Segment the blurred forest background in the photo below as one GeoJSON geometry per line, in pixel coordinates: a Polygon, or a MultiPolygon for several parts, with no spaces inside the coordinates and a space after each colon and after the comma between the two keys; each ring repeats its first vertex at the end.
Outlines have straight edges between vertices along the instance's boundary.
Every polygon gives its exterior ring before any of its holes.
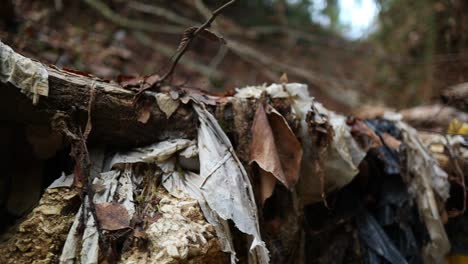
{"type": "MultiPolygon", "coordinates": [[[[223,92],[248,85],[277,82],[282,74],[286,72],[290,82],[303,82],[308,84],[313,95],[327,106],[338,111],[348,111],[364,104],[383,105],[399,109],[429,103],[437,99],[443,89],[468,80],[468,2],[463,0],[371,0],[375,10],[375,14],[361,14],[354,17],[346,7],[352,2],[359,6],[364,0],[238,0],[236,4],[223,12],[217,19],[212,28],[226,39],[226,45],[198,38],[178,67],[172,81],[176,85],[201,88],[217,92],[223,92]],[[371,22],[368,29],[356,36],[351,25],[342,21],[343,14],[348,14],[349,21],[366,19],[371,22]]],[[[25,55],[61,67],[87,72],[104,79],[116,79],[123,75],[146,75],[164,71],[170,64],[185,28],[202,24],[212,11],[225,2],[220,0],[130,0],[85,0],[81,1],[49,0],[3,0],[0,9],[0,39],[25,55]]]]}

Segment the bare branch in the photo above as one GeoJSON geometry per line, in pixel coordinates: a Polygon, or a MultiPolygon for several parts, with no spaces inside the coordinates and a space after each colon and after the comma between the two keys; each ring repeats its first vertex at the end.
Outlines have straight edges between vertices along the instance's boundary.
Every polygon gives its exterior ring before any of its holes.
{"type": "Polygon", "coordinates": [[[177,54],[170,68],[154,85],[147,88],[141,89],[136,96],[137,100],[141,94],[146,90],[151,89],[155,87],[158,87],[167,79],[173,74],[176,67],[183,55],[185,54],[193,40],[201,33],[208,29],[216,18],[222,11],[236,2],[236,0],[230,0],[222,6],[215,10],[212,14],[212,16],[193,33],[190,38],[187,39],[186,43],[177,54]]]}
{"type": "Polygon", "coordinates": [[[204,3],[203,0],[194,0],[195,6],[199,12],[199,13],[205,17],[205,19],[209,19],[211,15],[211,12],[204,3]]]}
{"type": "MultiPolygon", "coordinates": [[[[158,52],[165,56],[170,58],[174,55],[175,49],[170,46],[157,41],[152,40],[148,35],[142,32],[135,31],[133,35],[137,41],[146,46],[158,52]]],[[[186,67],[191,70],[199,73],[205,76],[213,77],[219,79],[224,78],[224,74],[221,72],[213,68],[211,65],[208,68],[207,66],[189,58],[183,58],[180,63],[186,67]]]]}
{"type": "Polygon", "coordinates": [[[226,8],[235,3],[236,0],[231,0],[213,12],[212,16],[202,25],[194,32],[191,39],[189,39],[187,43],[177,55],[171,67],[167,73],[161,77],[161,82],[162,82],[170,76],[172,75],[179,61],[188,49],[194,38],[201,32],[205,29],[209,28],[218,15],[226,8]]]}
{"type": "Polygon", "coordinates": [[[180,25],[186,26],[190,26],[197,23],[197,22],[177,14],[168,9],[159,6],[146,4],[138,2],[130,2],[128,5],[129,7],[138,11],[167,19],[167,20],[180,25]]]}
{"type": "Polygon", "coordinates": [[[179,34],[180,31],[185,30],[182,27],[165,24],[156,24],[127,18],[116,13],[107,6],[106,4],[99,0],[83,0],[90,6],[100,12],[103,16],[111,21],[116,24],[124,27],[152,32],[164,33],[169,34],[179,34]]]}

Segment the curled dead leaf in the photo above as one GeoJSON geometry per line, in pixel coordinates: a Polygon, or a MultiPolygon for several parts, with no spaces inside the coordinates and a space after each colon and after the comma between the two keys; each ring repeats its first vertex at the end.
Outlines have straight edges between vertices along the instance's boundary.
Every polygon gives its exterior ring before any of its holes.
{"type": "Polygon", "coordinates": [[[271,173],[261,169],[259,170],[260,180],[260,194],[261,200],[263,205],[268,198],[272,196],[276,185],[277,181],[276,177],[271,173]]]}
{"type": "Polygon", "coordinates": [[[211,41],[215,42],[219,42],[223,44],[226,44],[226,42],[222,36],[214,32],[209,30],[210,29],[205,29],[199,33],[200,36],[205,39],[211,41]]]}
{"type": "Polygon", "coordinates": [[[290,128],[283,116],[271,107],[268,107],[269,114],[267,115],[263,106],[261,104],[257,109],[252,127],[252,138],[250,163],[255,162],[263,172],[260,173],[261,181],[261,195],[262,203],[272,195],[276,180],[272,181],[270,176],[273,176],[283,184],[291,191],[299,179],[299,173],[302,157],[302,146],[290,128]]]}
{"type": "Polygon", "coordinates": [[[279,83],[286,84],[290,81],[288,81],[288,77],[286,73],[283,73],[281,76],[279,81],[281,82],[279,83]]]}
{"type": "Polygon", "coordinates": [[[140,107],[138,111],[138,122],[145,124],[146,124],[151,116],[151,112],[153,107],[152,104],[152,103],[147,102],[140,107]]]}
{"type": "Polygon", "coordinates": [[[163,93],[160,93],[156,94],[156,99],[158,106],[166,115],[167,119],[169,119],[172,114],[176,111],[180,104],[180,100],[174,100],[167,94],[163,93]]]}
{"type": "Polygon", "coordinates": [[[142,77],[122,76],[124,75],[118,76],[117,82],[124,88],[133,88],[131,87],[145,88],[153,86],[160,78],[160,76],[156,74],[148,76],[142,77]]]}
{"type": "Polygon", "coordinates": [[[366,151],[372,148],[376,148],[382,146],[382,143],[379,137],[365,122],[360,119],[356,118],[351,118],[347,120],[347,124],[351,127],[351,133],[353,137],[360,146],[366,151]]]}
{"type": "Polygon", "coordinates": [[[96,215],[102,229],[111,231],[118,230],[126,228],[129,228],[130,222],[130,216],[127,210],[123,205],[116,203],[109,203],[105,202],[101,203],[95,205],[96,211],[96,215]]]}
{"type": "MultiPolygon", "coordinates": [[[[193,38],[195,33],[199,28],[199,27],[194,26],[196,27],[191,27],[186,29],[183,34],[182,38],[177,49],[177,52],[181,51],[188,44],[189,40],[193,38]]],[[[215,42],[221,42],[222,44],[226,44],[226,42],[223,37],[213,32],[208,29],[204,29],[198,33],[197,36],[199,36],[207,40],[215,42]]]]}
{"type": "Polygon", "coordinates": [[[392,149],[397,150],[399,149],[401,144],[402,144],[400,140],[397,139],[391,135],[387,133],[382,133],[381,137],[386,146],[387,146],[392,149]]]}

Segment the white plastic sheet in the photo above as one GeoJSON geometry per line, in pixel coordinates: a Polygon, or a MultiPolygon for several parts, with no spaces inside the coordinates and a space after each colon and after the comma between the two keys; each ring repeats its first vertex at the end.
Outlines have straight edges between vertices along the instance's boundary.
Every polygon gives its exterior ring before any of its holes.
{"type": "Polygon", "coordinates": [[[5,83],[8,82],[21,89],[21,92],[32,98],[34,105],[38,102],[40,96],[48,96],[48,73],[45,67],[38,62],[34,61],[19,54],[14,51],[11,48],[0,41],[0,81],[5,83]]]}
{"type": "Polygon", "coordinates": [[[180,150],[184,149],[190,146],[195,144],[195,142],[187,139],[174,139],[156,143],[145,147],[138,148],[129,152],[121,153],[117,153],[113,158],[111,162],[111,166],[114,166],[118,164],[135,163],[139,162],[148,163],[156,163],[164,161],[169,158],[173,156],[173,154],[180,150]]]}
{"type": "Polygon", "coordinates": [[[260,235],[257,212],[252,189],[247,173],[235,154],[229,140],[213,116],[204,108],[194,105],[199,117],[200,125],[198,132],[198,147],[200,163],[200,174],[188,172],[182,173],[176,170],[171,174],[165,176],[162,183],[170,193],[176,195],[181,190],[198,200],[207,220],[213,225],[222,244],[223,250],[231,253],[231,262],[235,263],[235,254],[228,226],[226,221],[231,219],[239,230],[252,236],[252,241],[250,246],[249,263],[269,263],[268,251],[260,235]]]}
{"type": "MultiPolygon", "coordinates": [[[[99,236],[95,220],[90,210],[88,197],[86,197],[84,204],[80,209],[70,230],[60,258],[60,263],[69,264],[75,263],[79,259],[82,264],[98,264],[99,248],[98,244],[99,240],[99,236]],[[86,215],[86,221],[83,236],[79,237],[78,227],[84,212],[86,215]],[[81,243],[81,251],[79,257],[77,250],[81,243]]],[[[96,186],[101,186],[102,191],[95,193],[93,201],[97,204],[108,202],[113,202],[114,197],[119,197],[117,202],[123,205],[131,217],[135,211],[133,200],[133,186],[131,178],[131,170],[128,169],[123,171],[114,170],[102,173],[98,177],[94,179],[93,184],[96,186]]]]}

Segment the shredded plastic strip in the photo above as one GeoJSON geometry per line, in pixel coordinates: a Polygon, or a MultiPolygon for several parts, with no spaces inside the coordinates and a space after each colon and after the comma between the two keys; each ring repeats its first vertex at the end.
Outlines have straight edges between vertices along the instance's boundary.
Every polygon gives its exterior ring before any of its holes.
{"type": "Polygon", "coordinates": [[[403,141],[406,146],[407,170],[406,180],[409,181],[408,186],[410,193],[414,195],[421,215],[423,218],[429,233],[431,240],[423,249],[423,255],[425,263],[445,263],[445,256],[450,250],[451,245],[445,230],[437,204],[436,193],[444,202],[449,196],[449,190],[448,175],[440,167],[435,159],[431,156],[426,148],[422,143],[415,129],[401,121],[401,117],[392,113],[388,113],[384,117],[389,120],[394,121],[397,127],[402,131],[403,141]]]}

